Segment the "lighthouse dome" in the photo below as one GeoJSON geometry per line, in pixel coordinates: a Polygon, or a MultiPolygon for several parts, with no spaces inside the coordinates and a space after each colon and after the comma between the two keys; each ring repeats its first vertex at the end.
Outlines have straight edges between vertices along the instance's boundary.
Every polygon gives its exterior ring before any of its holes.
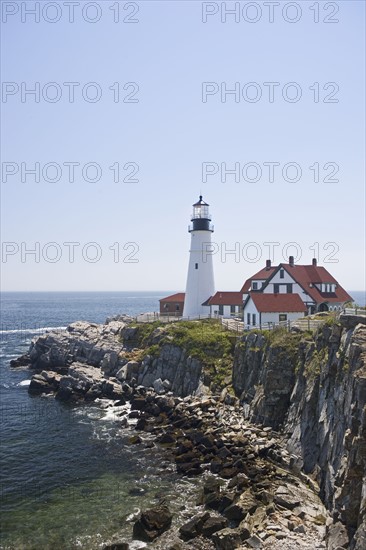
{"type": "Polygon", "coordinates": [[[199,201],[194,204],[193,205],[193,212],[191,220],[202,219],[211,220],[211,216],[209,210],[209,204],[204,201],[203,200],[202,195],[199,196],[199,201]]]}

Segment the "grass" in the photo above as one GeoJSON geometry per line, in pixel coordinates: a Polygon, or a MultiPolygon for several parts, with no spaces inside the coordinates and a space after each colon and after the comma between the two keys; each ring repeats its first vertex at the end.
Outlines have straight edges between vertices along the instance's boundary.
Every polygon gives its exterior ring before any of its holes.
{"type": "Polygon", "coordinates": [[[148,355],[158,357],[163,346],[168,344],[183,348],[187,355],[195,358],[203,364],[204,374],[210,382],[212,390],[219,390],[231,383],[231,375],[236,337],[228,331],[223,330],[222,325],[216,320],[208,319],[196,321],[182,321],[170,323],[153,322],[129,325],[129,328],[137,328],[136,336],[133,340],[133,345],[141,349],[131,352],[131,359],[141,360],[148,355]],[[158,327],[162,327],[161,337],[158,343],[152,344],[151,339],[152,334],[158,327]]]}
{"type": "Polygon", "coordinates": [[[314,378],[320,374],[322,366],[326,364],[328,360],[328,351],[326,348],[322,348],[318,353],[315,349],[311,359],[305,366],[304,374],[310,378],[314,378]]]}
{"type": "Polygon", "coordinates": [[[231,382],[231,375],[236,338],[230,332],[223,330],[221,324],[215,320],[204,320],[200,321],[193,321],[174,323],[168,326],[166,332],[166,336],[160,344],[171,343],[180,347],[185,350],[188,355],[197,359],[203,364],[204,373],[208,378],[211,383],[212,389],[217,390],[221,389],[231,382]]]}

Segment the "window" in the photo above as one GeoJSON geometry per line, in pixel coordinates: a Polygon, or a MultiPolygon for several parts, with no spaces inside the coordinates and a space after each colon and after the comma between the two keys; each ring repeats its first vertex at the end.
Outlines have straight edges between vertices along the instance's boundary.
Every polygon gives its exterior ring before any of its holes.
{"type": "Polygon", "coordinates": [[[257,290],[258,288],[258,284],[257,282],[253,282],[252,284],[252,288],[253,290],[257,290]]]}
{"type": "Polygon", "coordinates": [[[279,293],[279,284],[275,284],[273,285],[274,287],[274,293],[279,293]]]}
{"type": "Polygon", "coordinates": [[[279,314],[279,322],[283,321],[287,321],[287,314],[279,314]]]}
{"type": "Polygon", "coordinates": [[[280,278],[283,279],[284,277],[284,271],[282,268],[280,271],[280,278]]]}
{"type": "Polygon", "coordinates": [[[224,311],[224,307],[223,305],[219,305],[219,315],[223,315],[224,311]]]}
{"type": "Polygon", "coordinates": [[[198,267],[198,263],[195,263],[195,268],[197,271],[198,267]]]}
{"type": "Polygon", "coordinates": [[[235,305],[231,305],[230,308],[230,312],[231,314],[235,314],[236,310],[236,309],[235,305]]]}
{"type": "Polygon", "coordinates": [[[247,324],[250,325],[250,320],[251,316],[250,313],[247,313],[247,324]]]}
{"type": "Polygon", "coordinates": [[[286,285],[287,289],[287,293],[292,293],[293,286],[292,284],[288,284],[286,285]]]}
{"type": "Polygon", "coordinates": [[[176,311],[180,311],[180,305],[178,304],[177,303],[175,307],[176,311]]]}
{"type": "Polygon", "coordinates": [[[256,314],[252,314],[252,324],[253,326],[256,325],[256,314]]]}

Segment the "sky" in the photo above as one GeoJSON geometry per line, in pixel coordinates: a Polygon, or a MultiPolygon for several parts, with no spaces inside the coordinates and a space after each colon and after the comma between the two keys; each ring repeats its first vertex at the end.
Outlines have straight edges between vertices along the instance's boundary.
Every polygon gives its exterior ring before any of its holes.
{"type": "Polygon", "coordinates": [[[269,257],[277,264],[293,254],[297,263],[309,264],[314,255],[348,291],[365,289],[365,164],[365,116],[363,99],[365,90],[365,5],[363,1],[311,2],[203,2],[196,1],[2,2],[1,45],[1,126],[2,290],[172,290],[183,291],[186,283],[190,238],[187,230],[193,205],[200,193],[210,205],[214,227],[214,265],[216,290],[240,290],[244,280],[263,267],[269,257]]]}

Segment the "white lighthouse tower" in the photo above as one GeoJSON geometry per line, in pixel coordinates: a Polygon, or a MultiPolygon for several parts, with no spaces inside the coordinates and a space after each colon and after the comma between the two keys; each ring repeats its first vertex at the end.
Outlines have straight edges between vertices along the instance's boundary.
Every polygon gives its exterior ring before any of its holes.
{"type": "Polygon", "coordinates": [[[201,195],[198,202],[193,205],[192,223],[189,227],[189,231],[191,235],[191,240],[190,255],[185,297],[183,315],[185,317],[195,317],[209,313],[209,307],[201,305],[205,302],[214,294],[214,279],[212,253],[211,235],[214,231],[211,221],[208,204],[202,200],[201,195]]]}

